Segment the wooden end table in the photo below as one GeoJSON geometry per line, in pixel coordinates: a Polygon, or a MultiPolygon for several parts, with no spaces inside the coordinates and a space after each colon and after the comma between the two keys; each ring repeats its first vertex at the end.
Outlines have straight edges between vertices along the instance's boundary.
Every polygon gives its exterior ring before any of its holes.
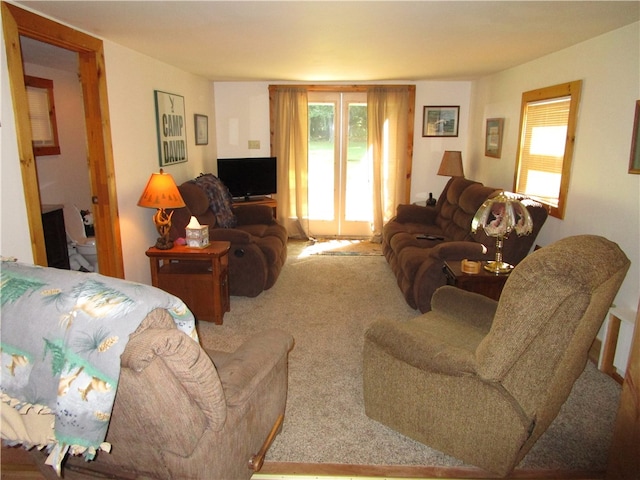
{"type": "Polygon", "coordinates": [[[150,261],[152,285],[168,292],[182,299],[197,319],[222,324],[224,313],[230,311],[230,303],[228,277],[228,252],[230,248],[230,242],[217,241],[212,243],[206,248],[193,248],[175,245],[172,249],[162,250],[152,247],[145,252],[150,261]]]}
{"type": "Polygon", "coordinates": [[[479,273],[475,274],[468,274],[461,271],[461,261],[454,261],[450,260],[445,262],[443,270],[447,278],[447,284],[467,291],[481,294],[498,301],[509,274],[495,274],[487,271],[481,267],[479,273]]]}

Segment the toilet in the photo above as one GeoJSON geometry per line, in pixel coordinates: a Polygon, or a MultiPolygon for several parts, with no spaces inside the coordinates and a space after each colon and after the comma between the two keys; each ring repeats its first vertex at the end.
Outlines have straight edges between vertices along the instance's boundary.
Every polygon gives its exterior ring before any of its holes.
{"type": "Polygon", "coordinates": [[[93,267],[95,272],[98,272],[98,261],[95,237],[87,237],[86,234],[82,216],[79,209],[74,205],[64,205],[63,212],[67,239],[81,256],[85,258],[93,267]]]}

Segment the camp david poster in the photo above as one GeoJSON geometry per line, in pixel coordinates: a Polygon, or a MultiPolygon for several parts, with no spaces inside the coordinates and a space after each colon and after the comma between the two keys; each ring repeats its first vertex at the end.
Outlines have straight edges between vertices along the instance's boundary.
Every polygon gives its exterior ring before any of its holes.
{"type": "Polygon", "coordinates": [[[158,144],[160,160],[160,166],[166,166],[187,161],[186,130],[184,97],[156,90],[155,92],[156,118],[158,138],[158,144]]]}

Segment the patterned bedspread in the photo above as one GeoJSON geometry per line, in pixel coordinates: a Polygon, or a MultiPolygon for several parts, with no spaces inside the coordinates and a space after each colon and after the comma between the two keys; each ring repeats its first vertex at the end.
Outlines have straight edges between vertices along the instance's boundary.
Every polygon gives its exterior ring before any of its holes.
{"type": "MultiPolygon", "coordinates": [[[[2,260],[0,274],[0,297],[2,328],[0,333],[1,363],[0,390],[4,409],[9,405],[24,414],[31,410],[44,414],[53,414],[55,439],[45,446],[51,450],[49,462],[58,468],[67,451],[92,459],[98,449],[109,450],[110,446],[104,442],[114,401],[120,370],[120,359],[129,338],[149,312],[157,308],[166,309],[175,319],[177,327],[197,341],[194,317],[180,299],[153,287],[95,274],[65,271],[2,260]]],[[[9,438],[3,430],[2,436],[8,443],[29,445],[29,440],[9,438]]]]}

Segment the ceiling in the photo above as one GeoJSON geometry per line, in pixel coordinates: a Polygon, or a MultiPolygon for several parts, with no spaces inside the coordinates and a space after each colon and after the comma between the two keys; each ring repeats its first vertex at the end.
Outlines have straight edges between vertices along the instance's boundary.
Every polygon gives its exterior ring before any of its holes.
{"type": "MultiPolygon", "coordinates": [[[[15,3],[91,34],[137,51],[183,70],[217,81],[363,82],[368,81],[468,80],[516,66],[640,20],[640,1],[590,1],[314,1],[36,1],[28,0],[15,3]]],[[[62,64],[56,53],[35,48],[38,42],[29,42],[24,53],[26,60],[37,54],[39,65],[55,59],[53,66],[62,64]]]]}

